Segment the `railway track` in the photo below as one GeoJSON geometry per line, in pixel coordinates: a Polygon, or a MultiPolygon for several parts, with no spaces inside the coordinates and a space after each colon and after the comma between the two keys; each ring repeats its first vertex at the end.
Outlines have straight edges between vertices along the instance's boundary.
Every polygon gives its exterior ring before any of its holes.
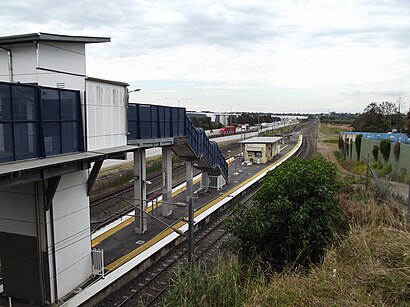
{"type": "MultiPolygon", "coordinates": [[[[172,280],[181,269],[187,267],[187,248],[185,243],[182,243],[169,252],[169,254],[150,267],[137,277],[114,293],[111,294],[97,305],[101,307],[108,306],[159,306],[164,295],[169,288],[172,280]]],[[[215,256],[219,252],[219,248],[220,243],[230,238],[230,234],[226,233],[223,227],[223,222],[226,217],[231,214],[229,210],[223,210],[217,217],[201,228],[195,233],[194,254],[195,262],[207,263],[211,263],[215,256]]],[[[302,146],[297,154],[300,158],[305,159],[311,156],[315,147],[315,142],[314,138],[317,125],[315,123],[301,128],[301,133],[305,136],[304,141],[302,146]]],[[[260,187],[256,186],[253,191],[245,195],[238,202],[249,205],[253,196],[260,187]]]]}
{"type": "Polygon", "coordinates": [[[313,121],[315,122],[311,122],[307,123],[301,127],[301,132],[303,136],[304,136],[302,145],[296,155],[300,158],[304,159],[308,159],[312,156],[316,149],[316,139],[317,133],[318,121],[313,121]]]}
{"type": "MultiPolygon", "coordinates": [[[[112,294],[102,301],[98,306],[102,307],[109,306],[160,306],[161,300],[166,292],[170,287],[170,283],[176,276],[180,270],[188,267],[187,256],[187,249],[186,244],[181,244],[168,254],[167,258],[161,260],[149,268],[143,273],[116,292],[112,294]]],[[[218,217],[210,222],[195,233],[194,248],[194,263],[208,264],[212,262],[219,251],[219,245],[223,242],[228,240],[232,236],[224,230],[223,223],[224,219],[232,213],[228,210],[224,210],[218,217]]],[[[241,205],[249,205],[256,190],[246,195],[241,201],[241,205]]]]}
{"type": "MultiPolygon", "coordinates": [[[[133,206],[121,203],[120,198],[123,197],[132,196],[134,187],[132,182],[126,184],[110,190],[110,191],[92,197],[91,199],[90,206],[92,222],[92,233],[117,219],[120,216],[125,215],[134,210],[133,206]]],[[[147,176],[147,179],[152,183],[149,188],[147,195],[147,199],[152,199],[162,192],[162,174],[160,172],[147,176]]],[[[234,144],[230,146],[227,146],[221,150],[226,159],[236,154],[239,150],[239,144],[234,144]]],[[[175,179],[181,176],[177,174],[185,174],[185,164],[179,165],[173,167],[173,172],[175,179]]],[[[179,185],[186,180],[181,179],[173,183],[174,187],[179,185]]],[[[194,176],[200,173],[200,171],[195,171],[194,176]]]]}

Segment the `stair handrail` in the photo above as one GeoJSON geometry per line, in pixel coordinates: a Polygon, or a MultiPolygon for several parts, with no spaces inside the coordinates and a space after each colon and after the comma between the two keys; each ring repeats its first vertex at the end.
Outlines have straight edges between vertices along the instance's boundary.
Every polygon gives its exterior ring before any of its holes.
{"type": "Polygon", "coordinates": [[[216,142],[209,140],[202,128],[198,128],[193,125],[190,119],[186,116],[186,124],[187,134],[190,146],[195,152],[199,156],[203,156],[209,162],[212,167],[219,167],[222,174],[227,180],[228,176],[228,166],[216,142]]]}

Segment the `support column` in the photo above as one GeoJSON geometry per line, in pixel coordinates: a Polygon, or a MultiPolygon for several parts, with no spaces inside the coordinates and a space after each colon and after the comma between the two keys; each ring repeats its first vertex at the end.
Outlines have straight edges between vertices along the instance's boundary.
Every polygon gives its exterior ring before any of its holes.
{"type": "Polygon", "coordinates": [[[204,192],[207,192],[209,188],[209,176],[208,172],[203,171],[202,173],[201,180],[201,190],[202,188],[204,192]]]}
{"type": "Polygon", "coordinates": [[[193,197],[193,165],[192,161],[187,161],[186,164],[186,202],[188,203],[191,197],[193,197]]]}
{"type": "Polygon", "coordinates": [[[134,179],[134,190],[135,218],[135,233],[142,234],[147,231],[147,216],[146,211],[147,207],[146,198],[146,172],[145,149],[139,149],[134,152],[134,171],[133,175],[134,179]]]}
{"type": "Polygon", "coordinates": [[[172,209],[171,205],[172,201],[172,152],[171,147],[162,147],[162,168],[163,190],[162,189],[163,202],[161,208],[162,208],[161,212],[164,217],[170,216],[172,213],[172,209]]]}

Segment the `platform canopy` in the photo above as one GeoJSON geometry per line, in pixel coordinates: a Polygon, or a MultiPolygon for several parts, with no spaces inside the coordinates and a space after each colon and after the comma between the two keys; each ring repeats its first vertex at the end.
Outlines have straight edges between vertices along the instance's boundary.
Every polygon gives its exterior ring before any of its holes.
{"type": "Polygon", "coordinates": [[[253,137],[239,142],[239,143],[246,144],[272,144],[277,143],[280,139],[281,141],[282,137],[253,137]]]}
{"type": "Polygon", "coordinates": [[[110,42],[110,37],[100,37],[78,36],[74,36],[54,34],[48,33],[39,32],[37,33],[33,33],[17,35],[7,36],[0,37],[0,45],[9,45],[25,43],[36,42],[57,42],[78,43],[101,43],[110,42]]]}
{"type": "Polygon", "coordinates": [[[89,168],[89,163],[100,161],[101,162],[106,159],[125,159],[125,153],[135,151],[137,147],[126,145],[111,148],[85,152],[80,152],[61,155],[57,155],[52,157],[40,159],[32,159],[0,164],[0,185],[1,187],[27,183],[50,178],[74,171],[89,168]]]}

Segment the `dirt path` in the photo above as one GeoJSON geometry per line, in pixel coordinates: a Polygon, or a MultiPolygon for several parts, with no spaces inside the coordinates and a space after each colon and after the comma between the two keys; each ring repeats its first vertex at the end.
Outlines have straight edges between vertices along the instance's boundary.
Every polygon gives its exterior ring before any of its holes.
{"type": "Polygon", "coordinates": [[[317,151],[322,155],[329,161],[335,164],[340,172],[344,174],[355,176],[360,176],[358,175],[350,172],[345,169],[338,163],[337,159],[334,154],[334,150],[328,146],[323,142],[324,138],[324,136],[319,130],[318,138],[317,151]]]}
{"type": "MultiPolygon", "coordinates": [[[[319,131],[318,138],[317,152],[324,156],[327,160],[335,164],[340,172],[343,174],[354,176],[361,176],[353,173],[345,169],[339,164],[337,159],[334,154],[334,150],[324,143],[324,135],[319,131]]],[[[409,195],[409,185],[407,184],[390,181],[381,178],[385,183],[388,186],[395,190],[398,194],[403,196],[406,199],[409,195]]]]}

